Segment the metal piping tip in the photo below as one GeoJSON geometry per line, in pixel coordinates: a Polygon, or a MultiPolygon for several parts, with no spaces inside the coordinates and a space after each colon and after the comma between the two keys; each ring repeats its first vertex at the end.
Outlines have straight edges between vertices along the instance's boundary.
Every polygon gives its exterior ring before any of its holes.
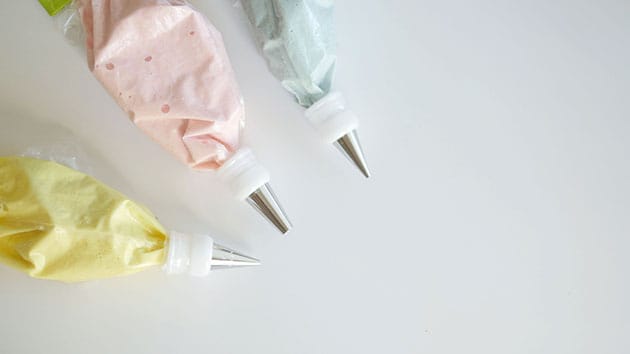
{"type": "Polygon", "coordinates": [[[248,196],[247,202],[257,210],[269,221],[283,234],[285,234],[291,229],[292,225],[274,193],[269,183],[266,183],[248,196]]]}
{"type": "Polygon", "coordinates": [[[240,253],[227,247],[214,243],[213,246],[213,251],[211,263],[211,269],[222,269],[239,267],[256,266],[261,264],[259,260],[240,253]]]}
{"type": "Polygon", "coordinates": [[[345,135],[340,138],[334,143],[339,149],[360,171],[366,178],[370,178],[370,173],[368,169],[360,142],[356,130],[352,130],[351,132],[345,135]]]}

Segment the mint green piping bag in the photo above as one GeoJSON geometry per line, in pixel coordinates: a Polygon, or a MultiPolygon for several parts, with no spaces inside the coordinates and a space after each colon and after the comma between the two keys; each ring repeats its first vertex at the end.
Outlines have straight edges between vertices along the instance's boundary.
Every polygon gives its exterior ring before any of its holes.
{"type": "Polygon", "coordinates": [[[319,133],[326,142],[335,144],[341,151],[362,173],[366,178],[370,175],[357,134],[358,120],[355,114],[346,108],[345,101],[341,93],[331,91],[332,81],[336,65],[335,40],[333,21],[333,0],[241,0],[245,12],[253,28],[254,36],[271,72],[281,83],[284,88],[292,94],[300,105],[306,108],[305,114],[310,123],[319,133]]]}

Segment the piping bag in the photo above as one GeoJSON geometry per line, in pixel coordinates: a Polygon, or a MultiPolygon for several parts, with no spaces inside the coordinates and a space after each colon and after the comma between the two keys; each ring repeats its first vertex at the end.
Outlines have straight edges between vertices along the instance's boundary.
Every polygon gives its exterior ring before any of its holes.
{"type": "Polygon", "coordinates": [[[67,37],[76,41],[83,36],[87,53],[88,67],[137,127],[188,166],[197,170],[216,170],[238,199],[246,200],[282,233],[287,233],[292,226],[269,184],[269,173],[256,159],[251,150],[240,146],[240,132],[244,124],[244,104],[220,33],[204,16],[182,0],[39,0],[45,9],[60,22],[67,37]]]}
{"type": "Polygon", "coordinates": [[[194,276],[206,276],[212,268],[254,265],[260,264],[257,260],[215,243],[211,237],[204,235],[192,235],[166,231],[149,210],[86,174],[56,162],[24,156],[0,157],[0,262],[27,273],[32,277],[67,282],[77,282],[132,274],[156,266],[162,266],[165,272],[171,274],[187,273],[194,276]]]}
{"type": "Polygon", "coordinates": [[[243,8],[253,28],[254,35],[271,72],[281,83],[284,88],[292,94],[300,105],[306,108],[305,115],[310,123],[327,143],[333,143],[360,171],[367,178],[370,174],[357,133],[358,123],[357,115],[347,109],[343,95],[339,92],[331,91],[332,82],[336,61],[333,21],[333,0],[240,0],[243,8]]]}

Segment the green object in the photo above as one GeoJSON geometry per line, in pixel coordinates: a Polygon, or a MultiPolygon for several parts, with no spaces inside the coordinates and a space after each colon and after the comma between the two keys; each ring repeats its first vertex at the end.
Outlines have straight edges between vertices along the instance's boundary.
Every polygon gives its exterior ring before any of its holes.
{"type": "MultiPolygon", "coordinates": [[[[336,60],[333,23],[333,0],[241,0],[243,7],[253,27],[257,41],[273,75],[280,80],[284,88],[294,95],[300,105],[309,107],[324,96],[330,91],[336,60]]],[[[360,16],[359,9],[356,16],[360,16]]]]}
{"type": "Polygon", "coordinates": [[[39,0],[40,4],[43,6],[50,16],[54,16],[55,15],[61,10],[67,6],[72,0],[39,0]]]}

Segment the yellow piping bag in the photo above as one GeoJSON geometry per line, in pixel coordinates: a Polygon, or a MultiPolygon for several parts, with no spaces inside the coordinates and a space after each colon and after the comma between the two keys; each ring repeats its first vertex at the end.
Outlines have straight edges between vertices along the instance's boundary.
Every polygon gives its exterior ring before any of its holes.
{"type": "Polygon", "coordinates": [[[168,233],[149,210],[86,174],[54,162],[27,157],[0,157],[0,262],[24,272],[35,278],[74,282],[133,274],[151,267],[160,266],[168,273],[187,273],[194,276],[206,276],[212,268],[254,265],[260,264],[257,260],[217,244],[207,235],[189,235],[176,232],[168,233]]]}

